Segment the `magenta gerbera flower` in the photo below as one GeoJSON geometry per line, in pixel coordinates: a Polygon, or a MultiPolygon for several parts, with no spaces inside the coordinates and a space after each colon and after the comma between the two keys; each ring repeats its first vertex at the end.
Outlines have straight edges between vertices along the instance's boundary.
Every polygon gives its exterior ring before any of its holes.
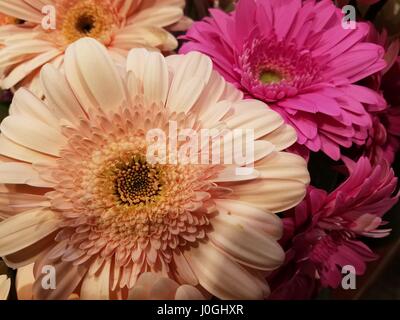
{"type": "Polygon", "coordinates": [[[214,66],[227,80],[235,85],[249,96],[267,102],[287,120],[298,131],[298,143],[313,151],[321,150],[334,159],[340,159],[340,147],[349,147],[354,143],[362,145],[367,137],[367,131],[372,125],[371,119],[366,110],[366,104],[376,105],[383,109],[385,105],[384,99],[377,93],[372,90],[356,84],[360,80],[385,68],[384,49],[379,45],[367,42],[369,25],[358,21],[356,29],[343,29],[342,24],[342,12],[329,0],[318,1],[312,0],[272,0],[268,1],[240,0],[233,14],[226,14],[219,10],[211,10],[211,17],[195,23],[184,38],[189,41],[180,49],[183,53],[194,50],[208,54],[214,62],[214,66]]]}
{"type": "Polygon", "coordinates": [[[319,286],[336,288],[341,282],[342,276],[341,271],[343,266],[348,265],[353,266],[357,275],[364,274],[366,267],[366,262],[373,260],[377,257],[362,240],[362,237],[380,238],[389,234],[390,229],[380,227],[386,223],[382,219],[383,215],[397,202],[399,195],[394,194],[397,183],[394,173],[386,161],[382,160],[380,164],[372,165],[369,159],[362,156],[357,162],[344,158],[350,176],[336,189],[330,193],[310,186],[306,198],[284,218],[285,234],[282,243],[286,248],[286,264],[273,274],[270,281],[273,289],[271,299],[282,299],[311,298],[319,286]]]}
{"type": "Polygon", "coordinates": [[[385,54],[384,58],[387,64],[386,68],[370,77],[364,82],[369,87],[376,91],[381,92],[387,102],[388,107],[382,110],[370,104],[367,109],[372,118],[373,126],[369,131],[368,138],[365,145],[359,149],[374,163],[379,163],[384,157],[390,164],[394,162],[396,153],[400,147],[400,98],[399,94],[400,88],[400,38],[391,42],[386,31],[379,33],[372,24],[369,40],[380,45],[385,48],[385,54]]]}

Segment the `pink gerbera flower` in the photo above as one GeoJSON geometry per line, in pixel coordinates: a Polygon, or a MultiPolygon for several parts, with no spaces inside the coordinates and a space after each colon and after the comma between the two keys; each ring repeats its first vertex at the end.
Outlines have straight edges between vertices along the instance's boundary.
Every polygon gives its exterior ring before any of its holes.
{"type": "Polygon", "coordinates": [[[373,42],[383,46],[385,49],[385,61],[388,63],[386,68],[370,77],[365,81],[366,85],[375,90],[382,93],[388,103],[388,107],[384,110],[380,110],[372,105],[368,106],[368,110],[371,115],[373,123],[372,127],[368,132],[368,138],[365,145],[360,148],[374,163],[379,163],[383,157],[391,164],[395,160],[395,155],[400,146],[400,100],[399,96],[400,86],[400,59],[399,55],[400,49],[400,41],[397,39],[390,42],[386,31],[379,33],[372,25],[369,38],[373,42]]]}
{"type": "MultiPolygon", "coordinates": [[[[168,52],[175,49],[178,43],[174,36],[168,32],[172,27],[186,29],[186,25],[183,14],[184,0],[55,0],[9,0],[0,2],[0,13],[21,19],[26,22],[21,25],[6,25],[0,28],[0,44],[6,47],[0,52],[1,88],[8,89],[23,85],[28,86],[37,94],[42,94],[38,77],[41,66],[50,62],[58,68],[63,68],[63,59],[66,46],[82,37],[92,37],[107,46],[115,61],[121,62],[126,56],[129,50],[136,47],[145,47],[168,52]],[[55,20],[49,20],[52,16],[43,14],[42,9],[46,6],[55,10],[55,20]],[[54,26],[50,27],[50,22],[55,22],[54,26]]],[[[52,11],[45,11],[48,15],[52,11]]]]}
{"type": "Polygon", "coordinates": [[[388,235],[390,230],[378,228],[383,225],[382,216],[397,202],[399,195],[393,195],[397,185],[397,179],[387,162],[383,160],[380,164],[372,165],[367,157],[361,157],[356,164],[350,160],[345,159],[350,175],[338,188],[329,194],[323,190],[310,187],[304,201],[293,210],[290,217],[284,218],[285,234],[282,244],[287,248],[286,264],[273,274],[271,281],[273,288],[272,298],[277,299],[304,298],[311,298],[319,286],[336,288],[340,284],[342,277],[341,268],[346,265],[354,266],[357,275],[364,274],[367,262],[375,259],[375,255],[358,237],[368,237],[379,238],[388,235]]]}
{"type": "MultiPolygon", "coordinates": [[[[92,38],[83,38],[70,46],[65,53],[65,75],[47,64],[40,74],[46,98],[42,101],[23,88],[16,92],[11,108],[11,115],[1,123],[0,150],[1,157],[0,170],[0,214],[6,218],[0,225],[0,255],[10,267],[19,268],[35,262],[33,293],[34,298],[69,298],[73,292],[83,299],[100,299],[127,298],[135,293],[131,290],[142,273],[155,272],[182,285],[188,284],[223,299],[260,299],[268,294],[268,286],[263,279],[264,272],[277,268],[283,262],[284,253],[277,241],[282,234],[281,220],[274,214],[297,205],[304,197],[309,179],[305,161],[301,157],[282,151],[296,141],[295,130],[284,123],[280,115],[259,101],[242,99],[242,94],[213,71],[210,59],[199,53],[165,58],[159,53],[136,48],[128,55],[125,71],[115,66],[106,48],[92,38]],[[254,159],[242,165],[254,164],[253,173],[245,175],[236,175],[237,166],[220,161],[212,164],[172,163],[153,162],[148,160],[147,132],[152,129],[162,130],[172,140],[175,136],[169,130],[171,121],[183,130],[219,129],[254,129],[254,159]],[[41,285],[44,265],[54,266],[57,276],[56,290],[44,290],[41,285]]],[[[169,145],[166,156],[174,157],[173,147],[169,145]]],[[[229,152],[229,134],[223,144],[229,152]]],[[[205,151],[210,152],[206,144],[201,144],[205,151]]]]}
{"type": "Polygon", "coordinates": [[[383,47],[365,41],[369,30],[369,24],[358,22],[355,30],[342,28],[342,12],[329,0],[316,1],[312,0],[273,0],[267,1],[241,0],[233,14],[227,14],[217,10],[212,10],[211,17],[195,23],[184,38],[189,41],[181,48],[183,53],[195,50],[205,53],[211,57],[217,70],[229,81],[249,96],[265,101],[298,130],[298,143],[313,151],[321,150],[334,159],[340,159],[340,147],[349,147],[354,143],[362,145],[367,137],[367,130],[372,127],[371,119],[365,108],[365,104],[373,104],[382,109],[386,106],[384,99],[377,93],[355,83],[385,67],[383,47]]]}

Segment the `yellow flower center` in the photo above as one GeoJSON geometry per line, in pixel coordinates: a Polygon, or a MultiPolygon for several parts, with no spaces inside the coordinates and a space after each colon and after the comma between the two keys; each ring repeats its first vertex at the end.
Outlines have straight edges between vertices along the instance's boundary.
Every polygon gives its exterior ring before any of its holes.
{"type": "Polygon", "coordinates": [[[122,204],[135,205],[141,203],[146,203],[154,201],[156,196],[160,193],[162,187],[160,181],[159,171],[156,165],[150,165],[142,156],[134,156],[130,163],[127,165],[124,163],[117,163],[115,167],[111,169],[115,175],[115,192],[122,204]]]}
{"type": "MultiPolygon", "coordinates": [[[[192,243],[204,238],[209,229],[209,215],[215,212],[214,204],[211,200],[213,192],[217,192],[217,187],[212,180],[223,169],[222,165],[179,164],[153,162],[147,159],[148,143],[145,134],[151,121],[164,132],[168,132],[170,119],[176,120],[179,128],[185,128],[187,120],[183,114],[170,115],[163,105],[153,105],[149,108],[139,104],[106,117],[102,114],[92,114],[90,120],[83,120],[78,128],[68,128],[64,133],[69,143],[61,150],[59,162],[52,174],[60,179],[54,191],[50,193],[49,198],[58,200],[51,201],[55,210],[61,211],[65,218],[65,225],[74,228],[79,225],[89,225],[91,237],[119,246],[132,248],[141,245],[145,245],[151,239],[164,244],[156,250],[165,250],[192,243]]],[[[169,159],[169,150],[165,156],[169,159]]]]}
{"type": "Polygon", "coordinates": [[[98,1],[92,0],[85,1],[80,1],[64,12],[62,23],[62,33],[67,43],[71,43],[83,37],[92,37],[104,43],[110,40],[111,33],[117,21],[115,15],[104,6],[99,4],[98,1]]]}
{"type": "Polygon", "coordinates": [[[279,72],[272,70],[265,70],[261,72],[260,77],[260,81],[264,84],[270,84],[279,83],[283,78],[283,77],[279,72]]]}

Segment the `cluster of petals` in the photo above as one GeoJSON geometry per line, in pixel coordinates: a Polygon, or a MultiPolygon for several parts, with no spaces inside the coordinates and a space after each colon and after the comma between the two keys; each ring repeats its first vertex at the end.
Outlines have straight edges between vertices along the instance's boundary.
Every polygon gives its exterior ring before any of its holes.
{"type": "Polygon", "coordinates": [[[369,38],[372,42],[382,45],[385,49],[385,60],[387,64],[386,68],[368,78],[365,82],[370,88],[382,94],[387,102],[387,107],[383,110],[375,110],[372,105],[368,110],[371,116],[373,125],[369,132],[365,145],[360,148],[373,162],[378,163],[383,158],[387,160],[391,165],[394,162],[395,156],[400,147],[400,99],[398,93],[400,89],[400,41],[397,39],[390,42],[386,31],[380,33],[372,26],[369,38]]]}
{"type": "Polygon", "coordinates": [[[395,194],[397,179],[387,162],[383,160],[380,164],[372,165],[367,157],[362,157],[356,162],[345,158],[345,162],[350,176],[331,193],[310,186],[307,195],[303,202],[294,209],[289,212],[289,216],[284,218],[285,234],[282,240],[283,247],[287,248],[285,265],[273,274],[270,281],[273,291],[271,295],[271,299],[305,299],[312,298],[320,286],[336,288],[342,282],[342,267],[348,265],[353,266],[357,275],[365,273],[367,262],[376,259],[376,255],[362,242],[362,237],[380,238],[389,234],[390,230],[379,228],[386,223],[382,219],[383,215],[397,202],[399,194],[395,194]]]}

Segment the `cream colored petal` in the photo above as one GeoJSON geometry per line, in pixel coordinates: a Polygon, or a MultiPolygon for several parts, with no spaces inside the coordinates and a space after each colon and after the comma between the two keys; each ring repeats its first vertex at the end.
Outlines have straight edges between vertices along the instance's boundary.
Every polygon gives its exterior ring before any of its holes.
{"type": "Polygon", "coordinates": [[[52,127],[51,127],[44,123],[31,117],[11,115],[3,120],[0,126],[1,132],[9,139],[28,148],[54,156],[59,156],[60,149],[65,145],[66,139],[59,131],[52,127]]]}
{"type": "Polygon", "coordinates": [[[200,96],[207,84],[210,78],[212,70],[212,61],[206,56],[196,52],[192,52],[186,55],[182,55],[180,63],[177,69],[175,70],[170,89],[167,102],[167,106],[170,110],[178,112],[189,112],[200,96]]]}
{"type": "Polygon", "coordinates": [[[252,205],[247,203],[235,200],[229,199],[219,199],[215,201],[216,205],[219,212],[224,214],[231,215],[240,220],[251,228],[260,232],[268,234],[271,237],[276,240],[278,240],[282,237],[283,229],[282,224],[282,220],[276,215],[261,209],[253,207],[252,205]]]}
{"type": "Polygon", "coordinates": [[[35,264],[34,269],[36,280],[33,286],[33,293],[34,299],[45,300],[67,300],[75,291],[81,282],[87,271],[87,265],[81,264],[76,266],[71,263],[61,261],[53,262],[45,260],[35,264]],[[56,278],[56,284],[55,289],[50,290],[42,288],[42,279],[49,274],[41,272],[43,263],[46,265],[50,265],[54,267],[55,275],[63,275],[56,278]],[[38,269],[36,265],[39,265],[38,269]]]}
{"type": "Polygon", "coordinates": [[[17,86],[18,88],[24,87],[34,94],[35,96],[41,98],[39,99],[44,99],[44,94],[43,89],[40,83],[40,81],[39,70],[35,70],[27,77],[22,80],[17,86]]]}
{"type": "Polygon", "coordinates": [[[232,215],[221,213],[211,220],[213,231],[208,233],[208,236],[215,245],[232,258],[242,264],[255,269],[264,270],[273,270],[277,268],[283,263],[285,255],[283,250],[274,237],[272,237],[267,233],[253,228],[241,219],[232,215]]]}
{"type": "Polygon", "coordinates": [[[32,300],[33,298],[33,284],[35,280],[33,270],[34,265],[33,263],[20,268],[18,268],[16,276],[16,283],[15,283],[18,300],[32,300]]]}
{"type": "Polygon", "coordinates": [[[151,289],[158,280],[161,279],[161,275],[156,273],[146,272],[147,273],[142,273],[138,278],[133,288],[130,289],[129,292],[128,300],[142,300],[151,299],[150,295],[150,291],[151,289]]]}
{"type": "Polygon", "coordinates": [[[282,125],[282,126],[265,136],[260,139],[268,141],[273,144],[274,144],[277,151],[281,151],[288,148],[294,144],[297,140],[297,134],[294,128],[289,125],[285,124],[282,125]]]}
{"type": "Polygon", "coordinates": [[[169,88],[169,81],[168,68],[164,58],[160,53],[154,52],[147,55],[147,60],[142,60],[141,63],[143,63],[145,68],[145,72],[143,78],[143,83],[144,95],[145,103],[150,104],[154,102],[158,104],[161,102],[164,105],[166,101],[169,88]]]}
{"type": "Polygon", "coordinates": [[[183,16],[180,20],[173,24],[167,27],[167,30],[171,32],[180,32],[188,30],[193,24],[194,21],[190,18],[185,16],[183,16]]]}
{"type": "Polygon", "coordinates": [[[30,39],[29,40],[17,41],[14,43],[6,44],[8,45],[0,50],[0,68],[8,67],[9,66],[13,66],[18,63],[28,60],[32,59],[32,56],[38,55],[45,52],[53,50],[54,48],[51,43],[42,40],[30,39]]]}
{"type": "Polygon", "coordinates": [[[24,88],[21,88],[16,91],[14,95],[12,103],[10,107],[10,114],[16,116],[20,115],[26,117],[33,118],[46,124],[47,125],[59,130],[60,130],[60,126],[58,120],[53,113],[49,110],[48,106],[39,99],[32,93],[24,88]]]}
{"type": "Polygon", "coordinates": [[[26,77],[32,74],[34,71],[50,61],[60,55],[62,53],[57,49],[53,49],[49,51],[41,54],[29,60],[22,63],[16,67],[3,79],[2,84],[3,88],[9,89],[16,85],[26,77]]]}
{"type": "Polygon", "coordinates": [[[232,105],[234,111],[233,115],[224,120],[230,129],[253,129],[255,138],[256,139],[260,138],[275,130],[284,124],[282,117],[276,112],[268,108],[268,106],[258,101],[250,100],[242,100],[244,101],[237,102],[232,105]]]}
{"type": "Polygon", "coordinates": [[[149,298],[153,300],[172,300],[175,298],[175,294],[179,286],[176,282],[169,278],[163,277],[161,277],[154,283],[150,290],[149,294],[149,298]]]}
{"type": "Polygon", "coordinates": [[[307,164],[306,160],[299,156],[288,152],[277,152],[269,157],[264,158],[257,162],[255,166],[260,173],[260,178],[266,179],[268,184],[270,180],[295,180],[307,185],[310,183],[310,177],[309,173],[307,169],[307,164]]]}
{"type": "Polygon", "coordinates": [[[148,49],[152,48],[156,50],[167,51],[171,51],[177,48],[178,42],[175,37],[165,30],[159,27],[153,26],[128,26],[118,31],[118,32],[114,37],[112,45],[114,47],[129,50],[133,48],[141,48],[145,47],[148,49]]]}
{"type": "Polygon", "coordinates": [[[130,289],[128,297],[128,300],[149,300],[147,289],[141,286],[136,285],[131,289],[130,289]]]}
{"type": "Polygon", "coordinates": [[[22,212],[40,207],[49,207],[50,203],[46,197],[40,195],[23,193],[12,193],[0,192],[0,212],[1,212],[0,216],[5,213],[7,216],[17,214],[22,212]]]}
{"type": "Polygon", "coordinates": [[[31,164],[22,163],[14,162],[9,162],[5,163],[0,163],[0,182],[7,184],[25,184],[36,187],[53,187],[53,184],[41,179],[38,172],[34,170],[31,164]]]}
{"type": "Polygon", "coordinates": [[[92,38],[82,38],[67,48],[65,55],[65,72],[68,82],[81,105],[87,110],[91,107],[97,107],[107,111],[115,110],[122,105],[125,99],[125,91],[121,77],[118,72],[113,61],[104,46],[92,38]]]}
{"type": "MultiPolygon", "coordinates": [[[[243,129],[238,128],[231,130],[222,126],[221,128],[215,128],[209,131],[209,135],[210,139],[209,144],[211,147],[211,155],[214,157],[220,157],[220,163],[233,164],[237,166],[252,165],[254,162],[266,157],[275,151],[275,146],[270,142],[263,140],[254,140],[254,132],[251,128],[243,129]]],[[[208,150],[206,142],[202,147],[208,150]]]]}
{"type": "Polygon", "coordinates": [[[78,124],[80,119],[87,117],[75,96],[71,88],[65,78],[54,66],[47,64],[42,68],[40,77],[44,92],[47,102],[54,113],[59,119],[66,119],[74,124],[78,124]]]}
{"type": "Polygon", "coordinates": [[[192,248],[184,253],[197,277],[201,286],[205,288],[208,292],[221,299],[263,299],[263,292],[256,279],[241,266],[236,262],[229,258],[218,250],[214,245],[207,243],[201,244],[196,248],[192,248]]]}
{"type": "Polygon", "coordinates": [[[306,193],[306,186],[304,183],[294,180],[287,180],[283,179],[279,180],[256,179],[247,183],[241,183],[229,186],[233,191],[233,196],[237,196],[238,200],[243,201],[273,213],[281,212],[289,209],[297,205],[304,197],[306,193]]]}
{"type": "Polygon", "coordinates": [[[131,71],[135,76],[137,80],[143,82],[145,71],[145,65],[142,61],[146,61],[149,59],[150,51],[147,50],[142,48],[135,48],[137,49],[132,49],[129,53],[127,59],[126,68],[127,72],[131,71]]]}
{"type": "Polygon", "coordinates": [[[141,4],[142,0],[112,0],[112,6],[118,10],[119,16],[123,17],[127,17],[131,15],[132,15],[139,6],[141,4]]]}
{"type": "Polygon", "coordinates": [[[177,277],[179,277],[182,281],[182,283],[186,283],[195,286],[198,284],[198,280],[192,270],[186,259],[180,251],[181,250],[175,250],[173,254],[177,277]]]}
{"type": "Polygon", "coordinates": [[[102,267],[100,272],[94,274],[89,271],[84,278],[82,284],[80,294],[80,300],[108,300],[110,296],[110,272],[111,264],[110,260],[106,260],[106,261],[102,267]]]}
{"type": "Polygon", "coordinates": [[[48,5],[55,5],[55,2],[58,0],[23,0],[27,3],[34,8],[35,8],[39,11],[41,11],[43,7],[43,6],[48,5]]]}
{"type": "Polygon", "coordinates": [[[166,57],[165,58],[168,65],[169,70],[174,74],[175,74],[179,66],[181,61],[182,55],[177,54],[173,54],[166,57]]]}
{"type": "Polygon", "coordinates": [[[165,27],[173,24],[181,19],[183,15],[183,12],[181,8],[176,6],[156,6],[140,11],[136,14],[131,17],[128,21],[129,25],[141,26],[145,25],[150,26],[165,27]]]}
{"type": "Polygon", "coordinates": [[[11,280],[5,275],[0,275],[0,300],[7,300],[9,293],[11,285],[11,280]]]}
{"type": "Polygon", "coordinates": [[[56,158],[50,156],[27,148],[14,142],[3,135],[0,135],[0,154],[18,160],[31,163],[40,162],[46,163],[54,161],[56,158]]]}
{"type": "Polygon", "coordinates": [[[60,220],[54,212],[48,209],[43,209],[35,209],[13,216],[1,222],[0,223],[0,256],[5,256],[20,250],[42,239],[59,228],[60,220]]]}
{"type": "Polygon", "coordinates": [[[8,25],[10,24],[6,25],[0,26],[0,41],[3,42],[8,45],[12,44],[17,43],[21,40],[28,40],[37,39],[37,38],[41,31],[35,30],[32,28],[21,28],[20,26],[16,25],[8,25]],[[12,35],[12,37],[9,36],[12,35]]]}
{"type": "MultiPolygon", "coordinates": [[[[230,101],[221,101],[209,104],[208,106],[201,110],[199,110],[199,119],[202,124],[202,128],[212,128],[217,125],[220,120],[231,110],[232,104],[230,101]]],[[[212,95],[214,88],[210,88],[210,91],[206,91],[207,87],[204,91],[209,93],[209,95],[212,95]]],[[[219,88],[215,88],[217,90],[219,88]]]]}
{"type": "Polygon", "coordinates": [[[142,3],[140,9],[142,9],[142,10],[150,7],[165,6],[176,6],[182,8],[185,6],[185,0],[148,0],[146,1],[142,0],[142,3]]]}
{"type": "Polygon", "coordinates": [[[188,285],[181,285],[177,290],[175,294],[175,300],[205,300],[205,298],[201,293],[199,290],[192,286],[188,285]]]}
{"type": "MultiPolygon", "coordinates": [[[[225,99],[221,99],[226,87],[227,83],[217,71],[213,70],[211,74],[210,78],[207,84],[196,103],[192,110],[196,111],[203,120],[205,118],[204,114],[206,113],[210,114],[210,109],[212,110],[211,106],[225,99]]],[[[178,54],[177,59],[177,63],[170,60],[175,56],[171,56],[166,58],[168,62],[171,69],[175,70],[180,60],[178,54]]]]}
{"type": "Polygon", "coordinates": [[[138,96],[142,96],[143,94],[143,87],[142,83],[132,71],[129,71],[127,77],[127,88],[129,96],[131,99],[131,101],[135,101],[133,100],[138,96]]]}
{"type": "Polygon", "coordinates": [[[221,99],[232,101],[234,101],[233,102],[242,100],[244,96],[243,92],[242,92],[236,88],[233,84],[229,83],[227,83],[223,94],[222,95],[221,99]]]}
{"type": "Polygon", "coordinates": [[[54,234],[50,234],[39,241],[33,243],[33,244],[13,253],[3,257],[4,262],[11,268],[18,269],[33,263],[37,261],[43,254],[45,252],[54,245],[54,234]]]}
{"type": "Polygon", "coordinates": [[[2,0],[0,3],[0,12],[9,16],[18,18],[27,21],[37,23],[41,23],[43,16],[40,11],[37,10],[24,1],[22,0],[2,0]]]}
{"type": "Polygon", "coordinates": [[[244,181],[253,180],[259,177],[260,174],[254,169],[248,174],[244,175],[238,174],[238,171],[237,171],[239,167],[233,166],[225,166],[225,167],[222,171],[218,172],[218,176],[209,180],[217,183],[224,182],[231,182],[244,181]]]}

